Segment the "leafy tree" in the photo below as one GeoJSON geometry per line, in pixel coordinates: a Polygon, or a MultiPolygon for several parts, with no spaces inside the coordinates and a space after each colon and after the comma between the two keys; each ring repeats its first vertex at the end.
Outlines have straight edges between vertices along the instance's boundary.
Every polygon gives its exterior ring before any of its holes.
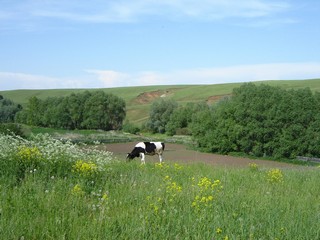
{"type": "Polygon", "coordinates": [[[202,119],[194,118],[192,125],[192,134],[199,146],[213,152],[228,153],[233,151],[246,153],[257,156],[272,156],[278,158],[284,157],[289,158],[294,158],[299,155],[306,156],[320,156],[319,146],[320,142],[320,117],[319,113],[320,107],[320,96],[318,93],[314,94],[308,89],[291,90],[287,91],[277,87],[272,87],[264,84],[258,85],[251,83],[243,85],[239,88],[233,90],[233,94],[231,98],[223,101],[216,105],[208,112],[203,113],[202,119]]]}
{"type": "Polygon", "coordinates": [[[93,129],[101,129],[105,130],[116,129],[121,129],[123,120],[125,117],[125,101],[112,94],[107,94],[102,91],[93,92],[93,93],[87,91],[80,94],[72,94],[66,97],[51,97],[44,100],[41,100],[36,97],[30,97],[27,108],[18,115],[17,120],[19,122],[37,126],[68,129],[84,129],[88,128],[93,129]]]}
{"type": "Polygon", "coordinates": [[[117,129],[121,128],[123,121],[125,117],[125,104],[124,100],[117,97],[111,94],[107,94],[102,91],[97,91],[90,96],[86,101],[84,106],[83,121],[82,126],[88,129],[99,129],[108,130],[117,129]]]}
{"type": "Polygon", "coordinates": [[[68,108],[70,120],[71,129],[79,129],[81,128],[81,124],[83,121],[83,107],[86,101],[91,95],[92,94],[88,91],[85,92],[80,94],[74,94],[74,93],[67,97],[68,104],[68,108]]]}
{"type": "Polygon", "coordinates": [[[164,133],[166,124],[169,122],[171,114],[173,113],[176,108],[177,110],[178,104],[173,100],[168,100],[162,99],[160,100],[154,101],[151,106],[150,115],[149,119],[146,124],[147,129],[151,130],[154,133],[164,133]]]}
{"type": "Polygon", "coordinates": [[[28,106],[26,110],[28,113],[27,123],[28,125],[41,126],[43,113],[43,106],[42,101],[38,98],[34,96],[35,97],[31,97],[28,102],[28,106]]]}
{"type": "Polygon", "coordinates": [[[0,95],[0,123],[7,123],[14,122],[15,116],[18,112],[22,110],[22,106],[18,104],[16,104],[12,101],[3,97],[4,96],[0,95]]]}
{"type": "Polygon", "coordinates": [[[184,133],[190,133],[189,129],[188,129],[193,117],[196,113],[203,110],[208,109],[208,105],[207,104],[203,102],[204,103],[188,103],[184,106],[183,106],[176,108],[170,116],[170,118],[165,127],[166,133],[170,135],[178,134],[177,133],[177,131],[184,129],[185,129],[184,133]]]}

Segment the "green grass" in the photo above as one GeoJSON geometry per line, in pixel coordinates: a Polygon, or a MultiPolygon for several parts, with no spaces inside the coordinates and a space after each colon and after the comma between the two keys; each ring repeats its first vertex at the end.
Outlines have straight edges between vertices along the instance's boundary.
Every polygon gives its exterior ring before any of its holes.
{"type": "MultiPolygon", "coordinates": [[[[111,88],[101,89],[108,93],[112,93],[124,99],[127,105],[127,119],[135,124],[140,125],[145,122],[148,117],[151,102],[145,103],[139,103],[135,100],[139,95],[146,92],[161,91],[169,91],[168,98],[171,98],[182,104],[189,102],[206,101],[209,97],[230,94],[234,88],[241,86],[242,83],[232,83],[228,84],[197,85],[147,86],[131,87],[111,88]]],[[[26,105],[30,97],[35,96],[41,99],[44,99],[48,97],[56,97],[67,96],[73,93],[79,93],[88,90],[93,91],[96,89],[55,89],[53,90],[22,90],[0,91],[0,95],[10,99],[19,104],[26,105]]],[[[260,81],[255,83],[260,84],[262,83],[281,87],[285,89],[295,89],[308,87],[313,91],[320,91],[320,79],[313,79],[309,80],[297,80],[275,81],[260,81]]]]}
{"type": "Polygon", "coordinates": [[[70,145],[64,146],[46,138],[27,142],[2,136],[0,150],[0,239],[80,239],[320,239],[319,219],[320,203],[319,185],[320,169],[315,167],[301,167],[293,169],[264,169],[254,164],[244,168],[232,168],[214,167],[203,164],[186,165],[168,164],[161,165],[148,163],[143,167],[137,162],[108,161],[102,164],[104,158],[100,158],[97,152],[93,157],[91,152],[79,154],[82,150],[70,145]],[[21,166],[24,171],[23,178],[17,178],[21,173],[21,166]],[[58,163],[63,167],[59,170],[55,169],[58,163]],[[29,147],[21,148],[22,144],[29,147]],[[54,143],[56,147],[50,145],[54,143]]]}

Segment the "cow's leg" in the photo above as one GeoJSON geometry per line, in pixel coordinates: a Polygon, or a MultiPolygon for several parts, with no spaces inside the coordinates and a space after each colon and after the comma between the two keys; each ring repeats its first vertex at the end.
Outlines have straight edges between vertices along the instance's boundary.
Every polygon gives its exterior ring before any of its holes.
{"type": "Polygon", "coordinates": [[[160,165],[162,163],[163,159],[162,157],[162,153],[159,154],[160,165]]]}
{"type": "Polygon", "coordinates": [[[144,153],[140,153],[141,159],[141,164],[145,164],[145,154],[144,153]]]}

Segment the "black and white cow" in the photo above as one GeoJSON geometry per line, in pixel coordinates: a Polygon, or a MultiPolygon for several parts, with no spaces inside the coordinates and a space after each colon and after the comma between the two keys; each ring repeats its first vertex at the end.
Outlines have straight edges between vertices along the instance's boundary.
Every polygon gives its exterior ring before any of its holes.
{"type": "Polygon", "coordinates": [[[140,156],[141,158],[141,164],[145,164],[145,155],[153,155],[157,154],[159,157],[160,162],[161,164],[163,159],[162,156],[163,152],[165,148],[165,144],[162,142],[139,142],[139,143],[135,145],[134,149],[129,153],[127,155],[127,159],[131,160],[135,158],[140,156]]]}

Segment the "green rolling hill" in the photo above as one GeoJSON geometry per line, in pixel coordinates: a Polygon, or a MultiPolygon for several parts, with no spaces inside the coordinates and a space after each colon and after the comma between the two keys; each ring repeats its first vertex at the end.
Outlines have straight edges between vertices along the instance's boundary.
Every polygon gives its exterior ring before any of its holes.
{"type": "MultiPolygon", "coordinates": [[[[217,101],[223,97],[231,94],[233,89],[242,85],[244,83],[232,83],[228,84],[196,85],[178,85],[156,86],[123,87],[117,88],[91,89],[67,89],[33,90],[22,90],[0,91],[0,95],[24,106],[26,105],[30,97],[35,96],[41,99],[44,99],[48,97],[60,97],[69,95],[72,93],[79,93],[87,90],[91,91],[98,90],[102,90],[108,93],[112,93],[124,99],[127,105],[127,119],[131,122],[138,125],[142,124],[148,117],[150,106],[153,101],[160,98],[169,98],[174,100],[181,104],[188,102],[192,102],[205,101],[211,104],[217,101]]],[[[264,81],[254,82],[257,84],[267,84],[273,86],[278,86],[285,89],[296,89],[309,87],[313,91],[320,91],[320,79],[312,79],[308,80],[280,80],[264,81]]]]}

